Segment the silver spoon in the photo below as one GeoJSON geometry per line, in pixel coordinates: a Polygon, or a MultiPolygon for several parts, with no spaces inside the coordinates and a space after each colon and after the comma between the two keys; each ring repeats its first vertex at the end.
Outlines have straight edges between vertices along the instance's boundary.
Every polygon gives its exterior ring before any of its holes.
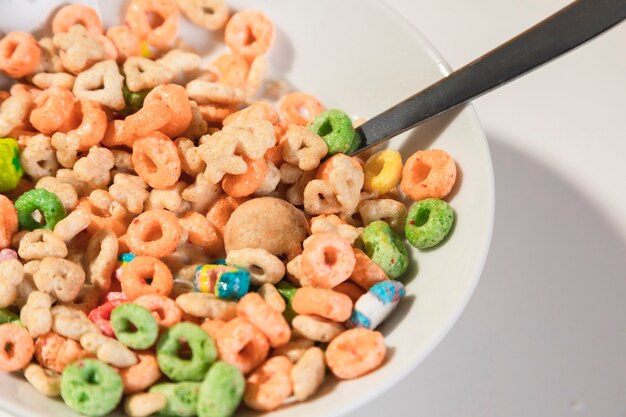
{"type": "Polygon", "coordinates": [[[626,19],[626,0],[577,0],[521,34],[421,91],[374,117],[356,129],[362,139],[359,147],[353,154],[384,142],[401,133],[480,96],[517,78],[560,56],[599,35],[626,19]]]}

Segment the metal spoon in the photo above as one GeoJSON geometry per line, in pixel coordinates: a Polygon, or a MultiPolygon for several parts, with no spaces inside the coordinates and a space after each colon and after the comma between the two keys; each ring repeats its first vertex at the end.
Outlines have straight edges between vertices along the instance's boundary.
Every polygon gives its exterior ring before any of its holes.
{"type": "Polygon", "coordinates": [[[374,117],[356,129],[362,140],[360,146],[353,154],[386,141],[399,134],[482,95],[511,81],[566,53],[608,30],[626,18],[626,0],[577,0],[521,34],[416,94],[374,117]]]}

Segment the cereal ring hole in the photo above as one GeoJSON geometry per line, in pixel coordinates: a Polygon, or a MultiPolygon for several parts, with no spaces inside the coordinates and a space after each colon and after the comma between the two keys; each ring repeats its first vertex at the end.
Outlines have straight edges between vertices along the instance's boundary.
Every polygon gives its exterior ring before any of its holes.
{"type": "Polygon", "coordinates": [[[329,247],[324,249],[324,261],[327,266],[332,267],[337,261],[337,252],[335,248],[333,247],[329,247]]]}
{"type": "Polygon", "coordinates": [[[179,341],[179,348],[177,353],[177,357],[183,360],[191,360],[193,355],[193,352],[191,348],[188,343],[187,339],[183,338],[179,338],[178,343],[179,341]]]}
{"type": "MultiPolygon", "coordinates": [[[[319,136],[324,137],[331,133],[333,131],[333,127],[331,123],[330,118],[328,118],[323,122],[319,128],[318,133],[319,136]]],[[[300,113],[302,114],[301,108],[299,108],[300,113]]],[[[308,110],[307,113],[308,115],[308,110]]]]}
{"type": "Polygon", "coordinates": [[[427,223],[431,213],[430,209],[426,207],[421,207],[418,211],[415,220],[411,219],[409,223],[418,227],[422,226],[427,223]]]}
{"type": "Polygon", "coordinates": [[[413,177],[416,183],[424,181],[428,176],[431,170],[431,166],[427,164],[420,161],[416,160],[411,168],[411,177],[413,177]]]}
{"type": "Polygon", "coordinates": [[[146,11],[146,19],[151,29],[153,30],[161,26],[165,21],[165,20],[162,15],[153,11],[146,11]]]}
{"type": "Polygon", "coordinates": [[[143,152],[138,154],[138,156],[140,159],[141,163],[145,168],[145,169],[149,174],[153,174],[157,172],[158,168],[154,162],[146,153],[143,152]]]}
{"type": "Polygon", "coordinates": [[[259,266],[253,264],[253,265],[248,266],[248,268],[247,268],[250,273],[254,275],[264,275],[265,273],[264,269],[259,266]]]}
{"type": "Polygon", "coordinates": [[[5,342],[5,343],[3,348],[6,355],[10,358],[12,358],[15,352],[13,343],[9,341],[5,342]]]}

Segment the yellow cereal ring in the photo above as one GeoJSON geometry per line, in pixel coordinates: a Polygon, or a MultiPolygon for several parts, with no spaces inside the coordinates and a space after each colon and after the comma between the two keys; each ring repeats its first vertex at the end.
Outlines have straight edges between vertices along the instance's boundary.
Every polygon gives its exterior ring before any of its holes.
{"type": "Polygon", "coordinates": [[[9,191],[15,188],[22,176],[23,171],[19,161],[19,150],[17,140],[10,138],[2,138],[0,141],[0,192],[4,192],[9,191]]]}
{"type": "Polygon", "coordinates": [[[392,150],[383,150],[371,156],[366,162],[364,170],[364,187],[366,191],[375,192],[381,195],[391,191],[400,181],[403,169],[401,156],[399,152],[392,150]]]}

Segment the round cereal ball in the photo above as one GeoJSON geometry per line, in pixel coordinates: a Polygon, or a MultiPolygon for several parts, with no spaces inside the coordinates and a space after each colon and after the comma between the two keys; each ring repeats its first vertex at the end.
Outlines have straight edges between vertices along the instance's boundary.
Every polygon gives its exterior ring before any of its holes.
{"type": "Polygon", "coordinates": [[[248,248],[262,248],[276,256],[291,259],[299,254],[302,249],[302,243],[307,236],[308,224],[303,212],[286,201],[271,197],[264,197],[250,200],[240,205],[232,214],[225,227],[224,240],[226,252],[233,250],[248,248]]]}

